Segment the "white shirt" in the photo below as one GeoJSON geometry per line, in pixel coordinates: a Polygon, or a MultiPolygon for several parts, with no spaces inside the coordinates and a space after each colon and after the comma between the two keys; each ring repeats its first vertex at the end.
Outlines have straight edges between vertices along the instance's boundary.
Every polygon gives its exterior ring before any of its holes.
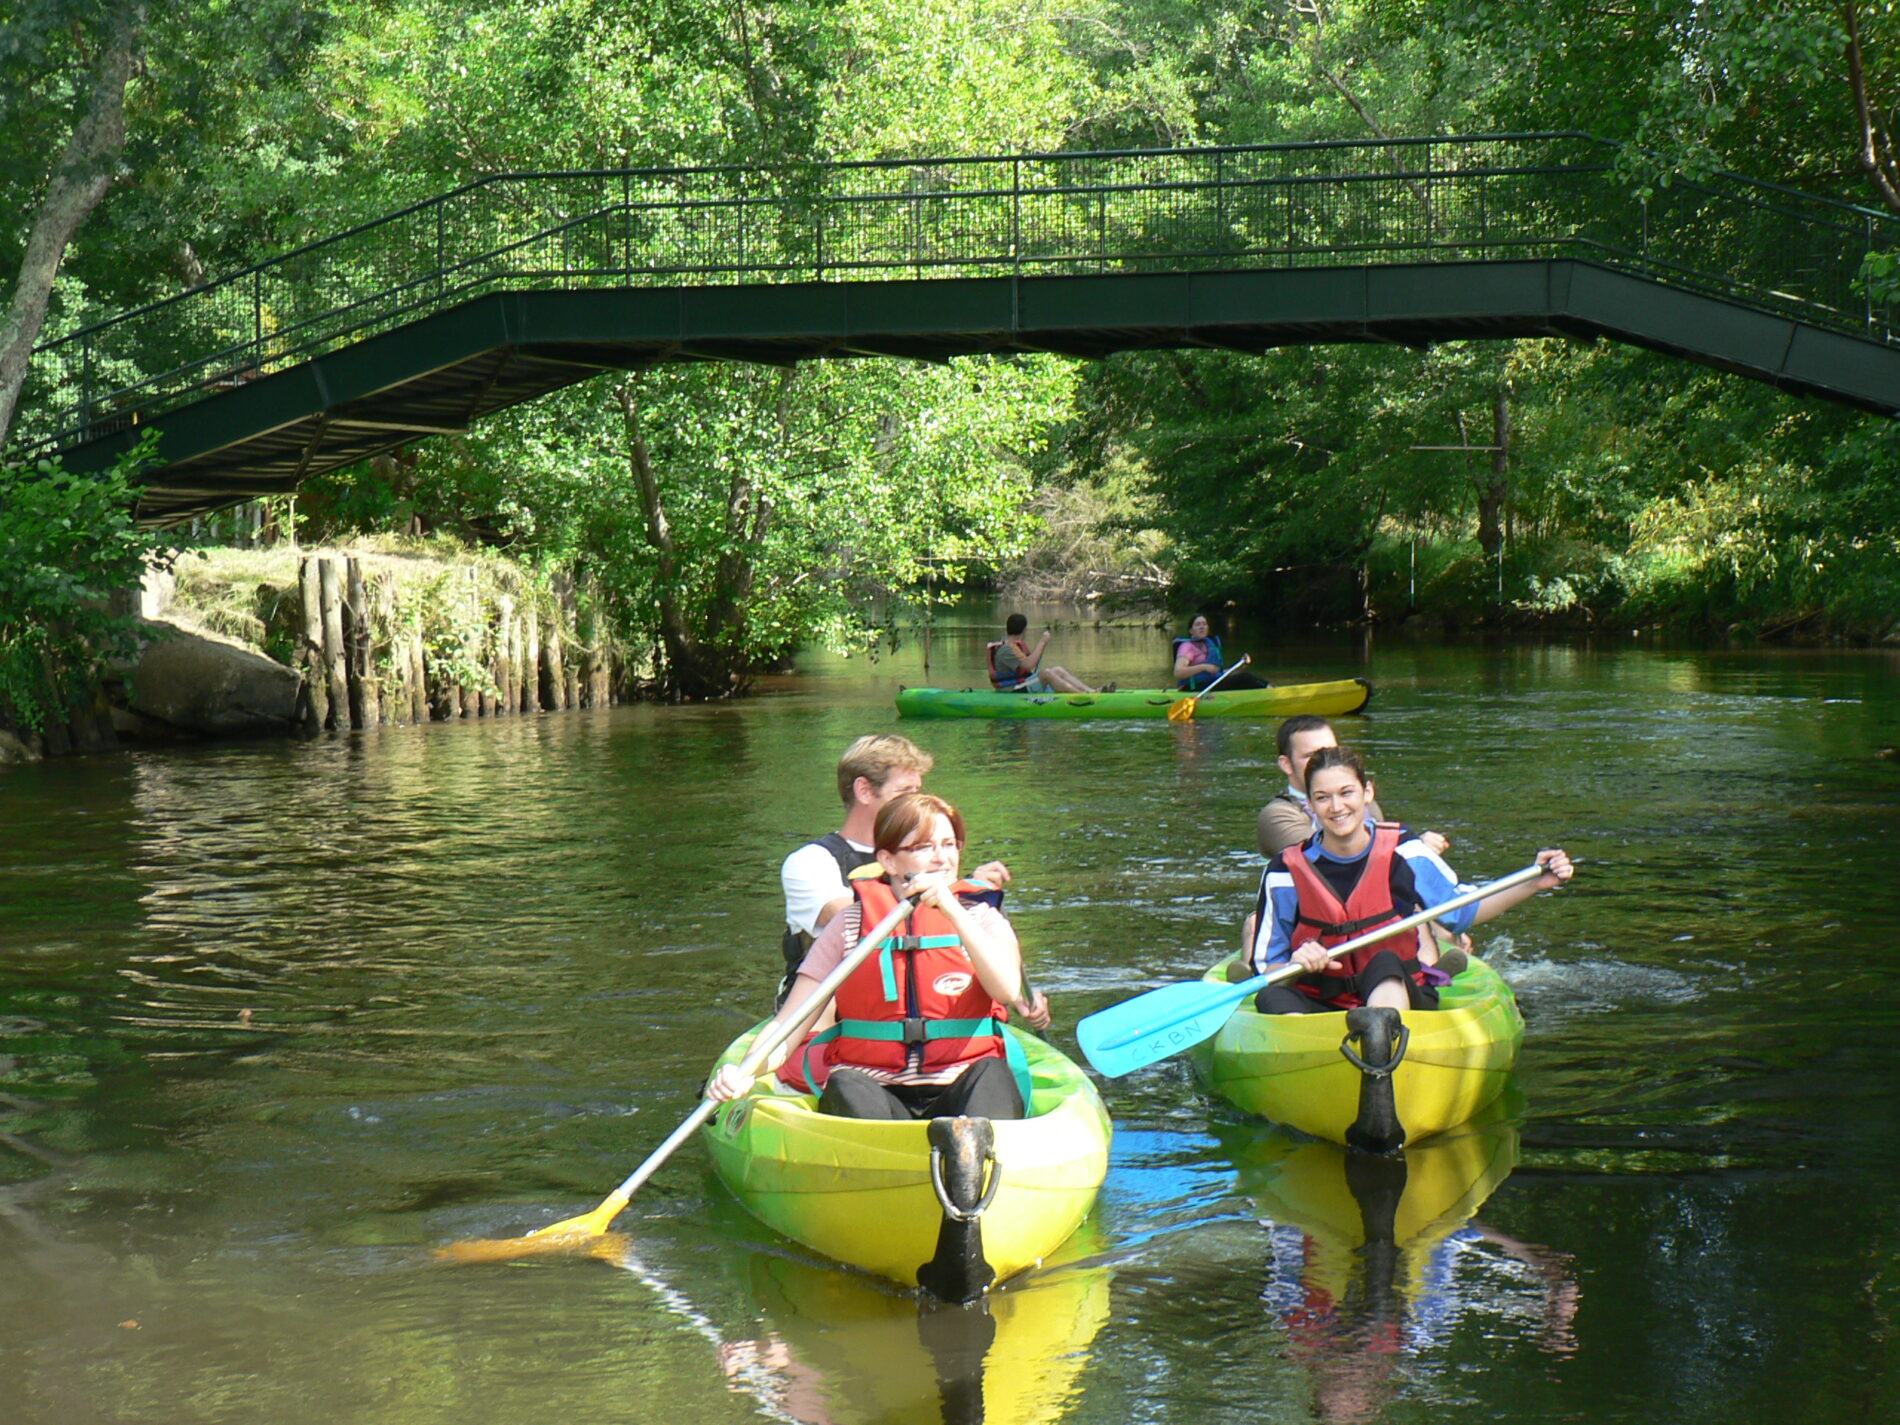
{"type": "MultiPolygon", "coordinates": [[[[818,932],[816,917],[825,906],[850,894],[831,851],[813,841],[792,852],[782,864],[781,877],[788,928],[815,936],[818,932]]],[[[862,854],[870,855],[872,847],[846,838],[848,844],[862,854]]]]}

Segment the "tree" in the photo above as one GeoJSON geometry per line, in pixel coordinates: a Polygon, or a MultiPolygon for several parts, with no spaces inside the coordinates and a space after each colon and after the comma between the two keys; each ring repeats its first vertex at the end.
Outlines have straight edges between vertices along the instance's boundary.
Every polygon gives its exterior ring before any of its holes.
{"type": "MultiPolygon", "coordinates": [[[[663,684],[677,696],[720,697],[746,685],[759,667],[809,639],[862,647],[876,603],[934,570],[1011,551],[1026,533],[1027,457],[1068,394],[1068,368],[1054,358],[922,368],[889,361],[817,362],[799,369],[714,365],[662,368],[598,382],[513,414],[455,446],[422,447],[413,485],[438,490],[433,517],[500,539],[531,558],[584,565],[628,639],[653,643],[663,684]]],[[[989,0],[709,6],[673,0],[636,15],[593,0],[466,8],[423,3],[368,23],[424,27],[418,78],[427,98],[390,145],[411,167],[450,178],[487,168],[753,161],[769,165],[787,192],[806,180],[799,161],[1052,147],[1059,143],[1089,77],[1065,52],[1056,10],[989,0]]]]}
{"type": "Polygon", "coordinates": [[[1900,57],[1893,52],[1900,46],[1900,7],[1890,2],[1866,5],[1844,0],[1844,64],[1858,132],[1858,160],[1870,183],[1891,212],[1900,213],[1900,146],[1896,142],[1896,116],[1900,114],[1900,57]]]}
{"type": "MultiPolygon", "coordinates": [[[[12,94],[0,116],[7,124],[51,128],[59,114],[70,114],[69,131],[42,179],[32,185],[40,191],[0,335],[0,449],[4,447],[61,262],[78,229],[102,199],[116,176],[125,136],[125,94],[140,56],[146,12],[144,0],[113,3],[98,4],[32,3],[8,25],[6,50],[0,53],[0,92],[12,94]]],[[[22,157],[17,150],[9,154],[16,172],[22,157]]]]}
{"type": "Polygon", "coordinates": [[[479,519],[516,558],[571,566],[587,575],[626,641],[657,649],[655,663],[666,691],[681,697],[720,697],[744,688],[759,669],[810,641],[863,648],[877,633],[874,609],[895,590],[1013,557],[1027,539],[1031,461],[1068,398],[1072,369],[1058,359],[1039,357],[1014,360],[969,359],[939,368],[887,362],[812,363],[796,369],[716,364],[665,367],[591,382],[510,413],[459,443],[421,446],[414,489],[429,492],[428,520],[466,528],[479,519]]]}
{"type": "Polygon", "coordinates": [[[21,0],[0,41],[0,211],[34,215],[18,228],[0,228],[0,270],[14,272],[0,344],[0,440],[15,424],[24,404],[43,408],[57,399],[61,371],[28,369],[35,343],[113,309],[169,295],[204,280],[206,268],[267,244],[292,195],[308,199],[309,166],[292,149],[331,137],[309,127],[288,144],[275,121],[283,94],[296,91],[323,27],[302,0],[204,0],[189,6],[150,7],[148,0],[21,0]]]}
{"type": "Polygon", "coordinates": [[[145,446],[103,476],[70,474],[49,458],[31,465],[0,465],[0,722],[38,731],[62,725],[75,700],[89,693],[103,660],[131,649],[136,618],[115,610],[114,594],[137,586],[148,562],[158,556],[159,536],[135,526],[129,474],[152,453],[145,446]]]}

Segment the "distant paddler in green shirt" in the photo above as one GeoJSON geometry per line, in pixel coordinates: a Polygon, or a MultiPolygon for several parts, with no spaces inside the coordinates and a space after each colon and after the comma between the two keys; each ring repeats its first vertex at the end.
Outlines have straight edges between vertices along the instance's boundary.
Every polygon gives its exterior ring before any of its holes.
{"type": "MultiPolygon", "coordinates": [[[[987,645],[990,680],[995,690],[1040,693],[1050,692],[1092,694],[1097,691],[1058,665],[1040,669],[1041,659],[1052,635],[1046,628],[1032,650],[1026,641],[1027,618],[1020,613],[1012,613],[1006,620],[1004,639],[987,645]]],[[[1101,691],[1114,691],[1112,684],[1101,691]]]]}

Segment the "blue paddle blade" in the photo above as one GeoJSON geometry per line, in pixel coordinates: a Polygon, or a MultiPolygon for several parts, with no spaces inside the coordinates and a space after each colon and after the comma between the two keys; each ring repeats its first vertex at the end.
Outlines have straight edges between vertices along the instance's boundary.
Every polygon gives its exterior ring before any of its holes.
{"type": "Polygon", "coordinates": [[[1239,1005],[1251,999],[1265,981],[1263,976],[1239,983],[1223,984],[1200,981],[1169,984],[1082,1019],[1076,1026],[1077,1041],[1092,1067],[1105,1076],[1116,1077],[1178,1053],[1216,1034],[1239,1005]]]}
{"type": "MultiPolygon", "coordinates": [[[[1164,986],[1084,1019],[1077,1024],[1077,1039],[1092,1067],[1108,1077],[1119,1076],[1190,1047],[1216,1034],[1234,1010],[1266,984],[1299,976],[1298,966],[1284,963],[1271,972],[1234,985],[1199,980],[1164,986]]],[[[1328,957],[1340,957],[1544,874],[1542,865],[1532,864],[1489,885],[1467,889],[1448,901],[1372,930],[1326,949],[1328,957]]]]}

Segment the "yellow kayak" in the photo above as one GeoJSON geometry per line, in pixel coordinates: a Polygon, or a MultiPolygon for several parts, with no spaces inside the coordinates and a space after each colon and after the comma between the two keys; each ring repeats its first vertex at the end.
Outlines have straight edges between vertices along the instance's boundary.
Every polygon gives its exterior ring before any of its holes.
{"type": "MultiPolygon", "coordinates": [[[[1339,1012],[1263,1016],[1247,1005],[1237,1010],[1217,1034],[1188,1051],[1197,1075],[1211,1089],[1248,1112],[1342,1145],[1360,1116],[1363,1074],[1342,1052],[1346,1014],[1339,1012]]],[[[1403,1143],[1413,1143],[1470,1120],[1501,1093],[1522,1041],[1523,1021],[1511,990],[1491,967],[1473,956],[1465,970],[1440,991],[1440,1007],[1432,1011],[1405,1011],[1400,1017],[1410,1037],[1390,1080],[1403,1143]]],[[[1208,971],[1204,980],[1226,982],[1225,962],[1208,971]]]]}
{"type": "MultiPolygon", "coordinates": [[[[911,1287],[920,1283],[919,1271],[932,1262],[946,1228],[946,1210],[932,1179],[930,1123],[855,1120],[818,1114],[814,1097],[775,1093],[769,1079],[716,1113],[702,1130],[717,1173],[741,1204],[764,1224],[824,1255],[911,1287]]],[[[983,1172],[983,1186],[994,1191],[974,1221],[980,1240],[979,1278],[987,1271],[997,1282],[1043,1261],[1071,1235],[1090,1210],[1106,1172],[1111,1125],[1097,1091],[1077,1065],[1036,1037],[1007,1029],[1023,1050],[1031,1077],[1030,1118],[992,1123],[994,1167],[983,1172]]],[[[740,1060],[758,1031],[757,1026],[730,1045],[719,1064],[740,1060]]],[[[957,1300],[956,1289],[931,1280],[929,1289],[957,1300]]],[[[969,1292],[978,1295],[988,1282],[979,1279],[969,1292]]]]}

